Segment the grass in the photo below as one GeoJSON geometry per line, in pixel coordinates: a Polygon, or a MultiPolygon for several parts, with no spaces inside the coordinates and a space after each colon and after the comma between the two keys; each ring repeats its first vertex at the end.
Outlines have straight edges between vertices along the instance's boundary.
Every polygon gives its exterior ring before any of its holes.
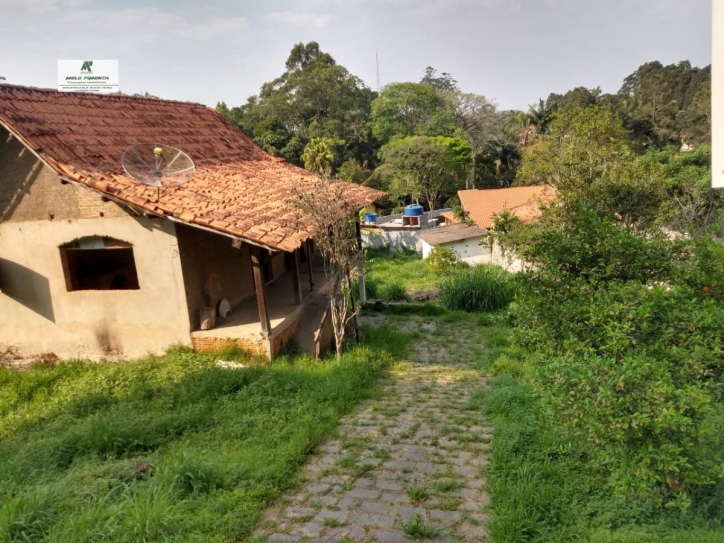
{"type": "Polygon", "coordinates": [[[401,525],[404,533],[409,537],[416,540],[433,539],[441,535],[444,531],[444,527],[424,520],[423,515],[417,514],[414,520],[403,521],[401,525]]]}
{"type": "Polygon", "coordinates": [[[502,268],[498,266],[486,264],[467,268],[445,278],[441,283],[440,294],[442,303],[447,309],[472,312],[479,311],[495,311],[506,308],[513,299],[515,293],[513,276],[502,268]]]}
{"type": "Polygon", "coordinates": [[[427,264],[419,255],[411,251],[399,252],[390,252],[387,248],[366,250],[366,286],[369,300],[379,299],[386,301],[406,301],[416,296],[436,293],[439,287],[439,278],[432,273],[427,264]]]}
{"type": "Polygon", "coordinates": [[[408,489],[407,494],[412,504],[416,505],[428,499],[430,495],[430,489],[424,486],[416,486],[408,489]]]}
{"type": "Polygon", "coordinates": [[[592,543],[668,543],[681,542],[724,543],[724,482],[717,488],[700,489],[698,499],[695,491],[691,509],[685,514],[680,511],[623,501],[612,494],[600,479],[600,475],[590,468],[586,452],[576,447],[576,441],[549,422],[541,405],[523,378],[527,370],[524,352],[507,346],[507,330],[498,327],[489,337],[493,341],[490,355],[483,362],[496,374],[487,388],[481,388],[471,399],[469,408],[484,412],[494,425],[494,434],[487,472],[487,487],[492,500],[493,516],[487,527],[493,543],[568,541],[584,541],[592,543]]]}
{"type": "Polygon", "coordinates": [[[389,332],[368,338],[379,342],[380,350],[362,346],[347,352],[340,363],[332,359],[319,362],[302,357],[280,359],[269,365],[250,364],[248,368],[228,370],[215,366],[215,356],[195,354],[185,349],[173,349],[164,356],[120,364],[65,363],[53,368],[38,365],[22,373],[0,368],[0,540],[63,542],[142,541],[236,541],[248,538],[262,510],[295,484],[295,474],[309,452],[337,427],[338,420],[361,400],[374,395],[378,378],[393,361],[389,352],[403,353],[405,341],[389,332]]]}

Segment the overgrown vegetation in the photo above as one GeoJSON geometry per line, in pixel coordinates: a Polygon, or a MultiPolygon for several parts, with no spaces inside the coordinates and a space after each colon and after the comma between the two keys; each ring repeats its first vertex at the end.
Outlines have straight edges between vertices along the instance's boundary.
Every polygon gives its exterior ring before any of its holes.
{"type": "Polygon", "coordinates": [[[573,110],[551,122],[548,135],[524,156],[521,174],[554,178],[559,196],[535,224],[516,223],[493,234],[498,243],[518,253],[531,267],[520,279],[520,295],[513,306],[515,348],[495,362],[492,369],[502,374],[483,404],[498,425],[489,475],[496,515],[491,528],[496,541],[540,541],[580,539],[590,541],[721,541],[723,481],[724,369],[722,318],[724,247],[714,234],[720,209],[717,195],[703,189],[708,174],[699,154],[683,160],[668,150],[637,158],[626,143],[619,119],[597,107],[573,110]],[[679,230],[684,235],[672,235],[666,227],[679,230]]]}
{"type": "Polygon", "coordinates": [[[368,300],[379,299],[385,301],[405,301],[418,296],[426,296],[436,293],[439,287],[439,278],[432,273],[427,263],[418,255],[412,251],[391,252],[388,248],[384,247],[379,249],[365,249],[365,257],[367,273],[365,278],[368,300]]]}
{"type": "MultiPolygon", "coordinates": [[[[614,488],[601,483],[601,473],[595,460],[595,453],[561,425],[560,420],[550,418],[539,393],[527,381],[533,367],[526,351],[509,344],[505,334],[498,334],[496,348],[491,352],[493,380],[471,400],[471,407],[483,410],[494,424],[494,437],[487,477],[494,513],[488,527],[493,543],[568,541],[585,541],[600,543],[696,543],[721,543],[724,539],[724,484],[704,485],[692,493],[688,510],[661,507],[649,500],[631,500],[616,494],[614,488]]],[[[710,422],[715,428],[724,422],[724,411],[720,411],[710,422]]],[[[712,449],[722,451],[721,433],[712,449]]]]}
{"type": "Polygon", "coordinates": [[[495,311],[505,308],[513,299],[515,291],[513,276],[502,268],[494,265],[487,264],[470,267],[448,276],[442,280],[440,293],[442,304],[448,309],[472,312],[477,311],[495,311]]]}
{"type": "Polygon", "coordinates": [[[295,482],[295,473],[311,449],[336,427],[339,417],[350,411],[360,399],[372,396],[376,380],[392,360],[391,354],[403,353],[406,339],[391,331],[366,334],[378,348],[361,347],[350,350],[340,361],[300,358],[276,360],[272,365],[254,365],[252,360],[240,359],[250,367],[226,370],[216,366],[216,356],[195,354],[185,349],[173,349],[167,355],[121,364],[64,363],[52,368],[39,365],[21,373],[0,368],[0,540],[64,542],[131,541],[239,541],[249,536],[260,512],[295,482]]]}

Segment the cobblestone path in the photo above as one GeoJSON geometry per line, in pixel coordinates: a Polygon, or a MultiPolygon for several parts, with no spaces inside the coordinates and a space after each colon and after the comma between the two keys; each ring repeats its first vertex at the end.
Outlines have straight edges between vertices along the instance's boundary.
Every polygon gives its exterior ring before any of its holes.
{"type": "MultiPolygon", "coordinates": [[[[380,398],[367,403],[342,422],[338,437],[317,448],[303,469],[303,483],[299,491],[282,499],[276,507],[266,512],[256,534],[261,540],[266,534],[268,542],[317,541],[395,542],[428,539],[436,541],[487,541],[485,531],[487,496],[485,489],[484,471],[492,431],[478,412],[466,408],[471,394],[483,384],[481,373],[472,367],[465,345],[456,344],[452,357],[443,344],[452,340],[449,334],[466,334],[460,330],[439,330],[440,326],[415,317],[404,320],[404,329],[422,331],[432,339],[416,349],[409,362],[395,369],[380,398]]],[[[391,325],[383,315],[366,321],[374,325],[391,325]]]]}

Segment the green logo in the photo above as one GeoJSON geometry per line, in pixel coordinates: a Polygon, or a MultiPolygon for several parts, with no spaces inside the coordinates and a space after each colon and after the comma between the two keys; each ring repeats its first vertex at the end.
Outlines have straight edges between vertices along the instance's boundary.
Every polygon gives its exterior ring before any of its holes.
{"type": "Polygon", "coordinates": [[[92,69],[93,61],[91,60],[87,60],[83,62],[81,69],[81,73],[92,73],[92,69]]]}

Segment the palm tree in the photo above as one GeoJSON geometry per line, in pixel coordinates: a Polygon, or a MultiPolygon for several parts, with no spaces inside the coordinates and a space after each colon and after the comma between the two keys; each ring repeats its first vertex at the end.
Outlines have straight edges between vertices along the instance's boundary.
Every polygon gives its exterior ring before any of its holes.
{"type": "Polygon", "coordinates": [[[536,126],[536,132],[539,134],[546,134],[548,131],[549,125],[552,120],[556,110],[556,105],[539,98],[539,102],[536,106],[530,105],[527,115],[528,124],[536,126]]]}
{"type": "Polygon", "coordinates": [[[313,138],[305,147],[303,152],[300,158],[303,162],[306,169],[327,178],[331,176],[333,165],[336,158],[334,150],[335,142],[329,138],[313,138]]]}

